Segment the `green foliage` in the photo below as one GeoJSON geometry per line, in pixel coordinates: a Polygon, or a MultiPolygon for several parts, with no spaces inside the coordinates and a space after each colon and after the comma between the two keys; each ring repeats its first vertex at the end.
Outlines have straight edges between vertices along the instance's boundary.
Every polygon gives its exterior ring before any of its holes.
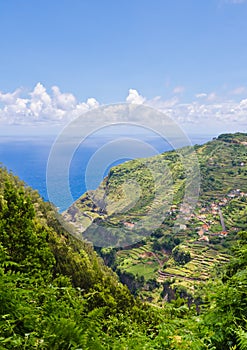
{"type": "MultiPolygon", "coordinates": [[[[247,348],[247,331],[242,329],[241,327],[236,333],[237,335],[237,342],[239,346],[239,349],[242,350],[246,350],[247,348]]],[[[247,329],[247,327],[244,328],[247,329]]]]}
{"type": "Polygon", "coordinates": [[[172,254],[174,259],[178,264],[183,265],[187,263],[191,260],[190,252],[185,250],[184,248],[180,246],[176,246],[172,251],[172,254]]]}
{"type": "Polygon", "coordinates": [[[234,259],[226,266],[222,279],[215,287],[212,294],[210,296],[210,302],[213,307],[204,315],[205,323],[213,330],[213,334],[211,340],[216,349],[230,349],[240,343],[243,350],[246,343],[246,332],[247,292],[247,248],[246,233],[242,232],[241,235],[243,238],[235,249],[234,259]]]}
{"type": "MultiPolygon", "coordinates": [[[[220,275],[215,273],[214,279],[193,285],[193,295],[185,282],[198,260],[203,257],[204,268],[213,261],[227,261],[221,240],[213,245],[194,244],[192,240],[196,227],[202,224],[194,218],[191,231],[184,230],[175,234],[171,230],[184,188],[184,170],[175,151],[153,159],[157,171],[161,160],[168,163],[174,179],[176,204],[173,211],[158,230],[128,251],[103,249],[101,255],[109,265],[118,267],[120,260],[124,267],[119,273],[135,295],[142,288],[147,295],[157,293],[161,300],[159,307],[144,303],[132,296],[127,288],[120,283],[115,273],[104,265],[103,260],[97,256],[91,245],[77,240],[68,233],[51,204],[43,202],[38,194],[4,169],[0,169],[0,349],[48,349],[82,349],[89,350],[114,349],[153,350],[196,349],[220,350],[246,349],[247,345],[247,269],[247,231],[236,233],[239,229],[246,230],[246,197],[236,198],[229,202],[222,210],[228,228],[234,225],[234,229],[224,240],[227,249],[235,242],[230,263],[219,265],[220,275]],[[177,270],[181,284],[177,283],[177,277],[167,278],[160,282],[155,278],[162,267],[171,276],[176,276],[177,270]],[[169,296],[169,292],[175,294],[175,299],[169,296]]],[[[207,203],[235,188],[246,188],[245,169],[237,170],[246,155],[245,146],[241,143],[246,141],[246,135],[223,135],[209,145],[196,147],[203,175],[202,188],[202,202],[207,203]],[[233,177],[224,175],[233,170],[233,177]]],[[[113,215],[104,222],[104,213],[101,219],[105,224],[118,225],[126,221],[134,222],[143,216],[152,200],[154,188],[149,186],[150,174],[140,160],[125,164],[123,175],[121,165],[113,169],[104,185],[109,187],[109,198],[122,195],[118,188],[130,174],[138,180],[142,193],[141,200],[124,215],[113,215]]],[[[97,208],[91,207],[97,217],[97,208]]],[[[105,203],[110,209],[111,202],[105,203]]],[[[200,270],[200,279],[204,273],[200,270]]]]}
{"type": "Polygon", "coordinates": [[[24,271],[28,273],[40,275],[44,274],[48,277],[54,263],[54,259],[47,242],[48,231],[34,220],[35,215],[33,206],[29,197],[24,192],[23,188],[16,188],[12,183],[7,181],[4,186],[0,210],[0,240],[5,249],[7,254],[11,257],[11,261],[15,263],[7,268],[16,271],[24,271]]]}
{"type": "Polygon", "coordinates": [[[118,344],[134,344],[133,337],[128,335],[130,329],[136,329],[136,339],[141,338],[148,342],[143,322],[150,327],[154,327],[153,316],[142,309],[142,305],[135,301],[126,287],[120,284],[116,276],[97,256],[90,245],[78,241],[67,233],[56,218],[57,214],[51,206],[45,203],[32,191],[3,169],[0,169],[1,186],[0,191],[0,306],[0,349],[95,349],[118,348],[118,344]],[[116,340],[113,336],[117,335],[116,340]]]}

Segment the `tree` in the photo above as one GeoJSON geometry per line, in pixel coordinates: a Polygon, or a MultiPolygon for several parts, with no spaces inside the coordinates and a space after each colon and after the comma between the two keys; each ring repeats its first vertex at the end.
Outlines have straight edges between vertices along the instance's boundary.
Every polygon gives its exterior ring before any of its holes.
{"type": "Polygon", "coordinates": [[[179,246],[176,246],[172,251],[172,255],[174,259],[178,264],[183,265],[187,263],[191,260],[191,256],[189,251],[186,251],[183,247],[179,246]]]}
{"type": "Polygon", "coordinates": [[[14,184],[9,181],[5,183],[3,194],[0,203],[0,240],[7,253],[16,264],[11,266],[10,269],[16,271],[24,271],[27,273],[37,273],[42,275],[42,270],[46,276],[51,275],[51,270],[54,263],[54,258],[47,242],[48,231],[34,220],[35,214],[33,205],[29,196],[26,194],[22,188],[17,188],[14,184]]]}

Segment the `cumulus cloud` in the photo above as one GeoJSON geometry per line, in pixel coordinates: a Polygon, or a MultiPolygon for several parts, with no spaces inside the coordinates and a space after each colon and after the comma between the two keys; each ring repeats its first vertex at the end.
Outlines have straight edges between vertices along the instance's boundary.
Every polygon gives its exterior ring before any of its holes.
{"type": "Polygon", "coordinates": [[[145,98],[141,95],[140,95],[138,91],[134,89],[129,89],[129,93],[126,99],[126,102],[130,103],[139,104],[143,104],[145,102],[145,98]]]}
{"type": "MultiPolygon", "coordinates": [[[[247,127],[247,99],[244,99],[239,102],[230,100],[221,101],[211,100],[213,101],[206,100],[205,103],[201,103],[198,101],[194,101],[190,103],[184,104],[178,104],[174,106],[171,113],[170,109],[167,111],[171,117],[179,123],[183,125],[189,124],[202,125],[206,128],[213,127],[216,123],[221,124],[223,128],[227,126],[234,126],[238,128],[240,125],[247,127]]],[[[167,109],[162,109],[165,114],[167,109]]]]}
{"type": "Polygon", "coordinates": [[[10,104],[14,102],[19,95],[21,91],[22,90],[18,89],[16,90],[12,93],[2,93],[0,90],[0,102],[7,103],[5,104],[10,104]]]}
{"type": "Polygon", "coordinates": [[[31,97],[29,107],[31,114],[36,118],[38,118],[42,111],[45,115],[48,109],[49,112],[51,105],[51,98],[46,91],[45,87],[40,83],[38,83],[30,94],[31,97]]]}
{"type": "MultiPolygon", "coordinates": [[[[46,125],[53,125],[51,124],[63,125],[77,117],[83,113],[100,106],[99,102],[93,97],[89,98],[85,101],[77,101],[74,95],[70,93],[61,92],[58,86],[53,86],[49,93],[42,83],[38,83],[30,93],[18,89],[13,92],[0,93],[0,125],[18,124],[19,125],[39,125],[39,123],[46,125]]],[[[181,103],[178,95],[173,96],[166,99],[158,96],[151,99],[147,99],[134,89],[130,89],[126,101],[127,103],[140,104],[144,104],[159,110],[166,114],[182,126],[189,126],[193,124],[198,128],[206,128],[217,124],[223,127],[227,125],[235,126],[235,130],[241,125],[247,129],[247,97],[237,101],[240,95],[246,92],[244,87],[240,87],[230,92],[235,99],[220,98],[215,92],[208,93],[202,92],[196,94],[194,100],[186,103],[181,103]]]]}
{"type": "Polygon", "coordinates": [[[99,105],[95,98],[88,98],[86,102],[82,102],[78,103],[74,95],[70,93],[62,93],[57,85],[51,88],[51,94],[49,94],[44,86],[39,81],[27,97],[23,97],[24,93],[21,89],[18,89],[12,93],[4,93],[0,91],[0,101],[2,108],[0,105],[0,124],[31,124],[35,122],[45,123],[50,122],[65,123],[79,115],[79,114],[96,107],[99,105]]]}
{"type": "Polygon", "coordinates": [[[88,98],[86,104],[89,108],[95,108],[99,107],[99,105],[98,101],[94,98],[88,98]]]}
{"type": "Polygon", "coordinates": [[[52,90],[53,94],[53,103],[57,108],[67,111],[65,110],[70,110],[76,107],[76,99],[73,94],[69,93],[61,93],[59,87],[55,86],[53,86],[51,90],[52,90]]]}

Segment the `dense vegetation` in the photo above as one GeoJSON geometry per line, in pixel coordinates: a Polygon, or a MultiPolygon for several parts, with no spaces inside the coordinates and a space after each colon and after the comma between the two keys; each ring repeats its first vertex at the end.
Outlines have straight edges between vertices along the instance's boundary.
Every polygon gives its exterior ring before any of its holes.
{"type": "MultiPolygon", "coordinates": [[[[92,246],[71,236],[61,223],[61,219],[51,204],[43,202],[38,193],[25,186],[19,179],[1,168],[0,173],[0,349],[93,349],[212,349],[247,349],[247,232],[245,231],[246,203],[242,196],[234,196],[222,209],[223,215],[227,217],[226,224],[228,231],[232,225],[238,230],[233,230],[234,237],[223,249],[221,243],[213,242],[221,269],[215,272],[213,278],[194,281],[194,293],[189,298],[187,289],[181,284],[174,288],[169,288],[173,281],[167,276],[159,283],[155,277],[153,265],[148,264],[143,276],[140,265],[127,264],[126,259],[131,262],[142,254],[144,259],[152,258],[149,253],[166,251],[170,252],[168,260],[162,262],[162,270],[164,274],[171,269],[169,258],[173,259],[175,267],[181,272],[190,264],[197,261],[196,254],[205,256],[205,263],[212,262],[215,258],[212,254],[212,247],[204,243],[198,253],[191,249],[193,242],[186,244],[182,236],[191,231],[182,230],[182,234],[178,235],[172,231],[168,232],[168,225],[165,221],[160,229],[155,231],[150,241],[127,250],[116,251],[108,248],[101,252],[107,262],[118,269],[117,260],[121,258],[126,267],[122,272],[122,278],[128,282],[130,277],[135,276],[135,287],[132,291],[136,295],[141,286],[151,291],[161,288],[162,303],[143,303],[138,297],[134,298],[126,287],[119,282],[117,275],[104,265],[103,260],[97,256],[92,246]],[[136,268],[138,273],[129,272],[131,268],[136,268]],[[234,250],[230,249],[234,241],[234,250]],[[133,257],[125,256],[129,252],[133,257]]],[[[208,200],[208,192],[203,189],[202,202],[208,200]]],[[[223,142],[232,145],[228,141],[232,136],[228,134],[223,142]]],[[[159,254],[154,261],[159,266],[159,254]]]]}

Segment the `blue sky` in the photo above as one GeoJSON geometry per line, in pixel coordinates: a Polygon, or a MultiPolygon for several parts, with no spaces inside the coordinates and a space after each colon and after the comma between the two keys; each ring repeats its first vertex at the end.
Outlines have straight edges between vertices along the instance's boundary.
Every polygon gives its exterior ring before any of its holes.
{"type": "Polygon", "coordinates": [[[80,112],[102,104],[121,102],[145,103],[168,113],[186,129],[198,132],[208,125],[210,132],[247,131],[247,1],[243,0],[116,0],[46,0],[39,1],[27,0],[0,0],[0,48],[0,125],[7,130],[13,125],[63,124],[80,112]]]}

